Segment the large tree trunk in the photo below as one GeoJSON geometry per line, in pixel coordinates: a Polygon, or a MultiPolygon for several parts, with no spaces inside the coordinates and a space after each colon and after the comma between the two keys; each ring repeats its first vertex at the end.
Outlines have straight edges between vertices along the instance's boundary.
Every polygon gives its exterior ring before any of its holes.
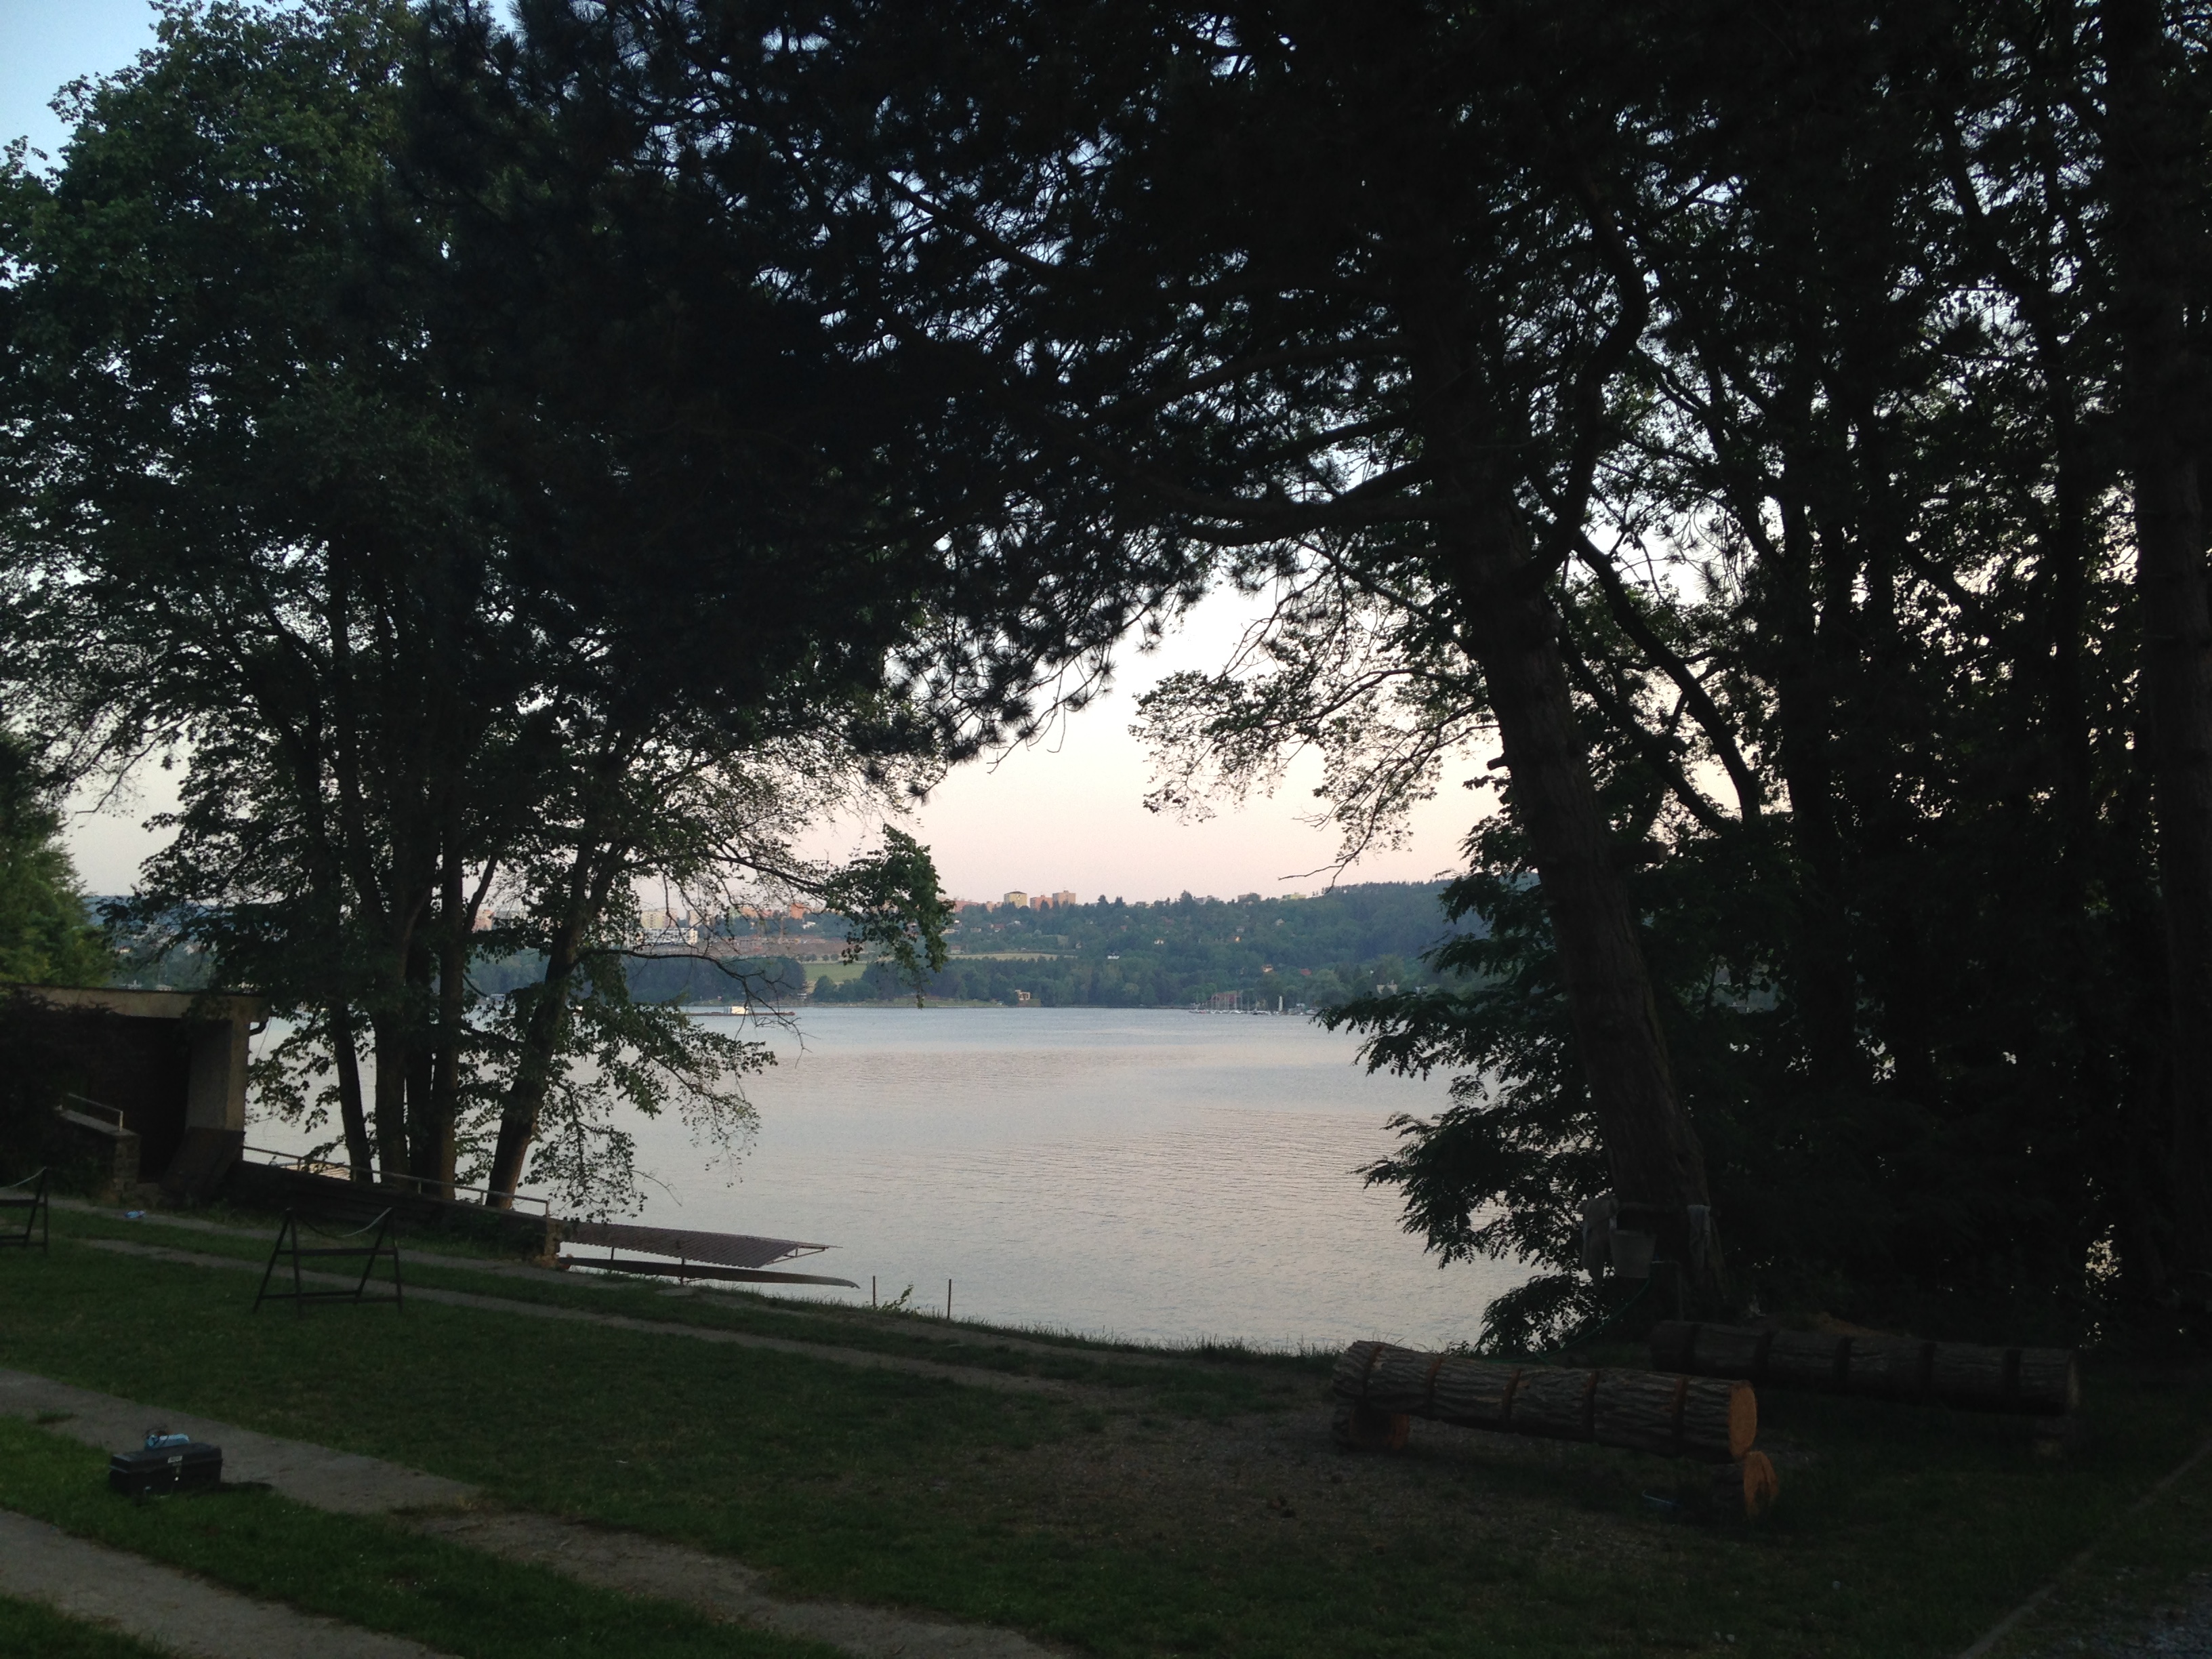
{"type": "Polygon", "coordinates": [[[434,1001],[431,977],[432,954],[428,945],[419,936],[408,957],[408,985],[411,1039],[406,1056],[407,1170],[413,1191],[436,1196],[439,1134],[433,1085],[435,1068],[434,1001]]]}
{"type": "Polygon", "coordinates": [[[1808,511],[1796,485],[1802,462],[1792,461],[1782,478],[1782,529],[1762,571],[1761,632],[1766,635],[1777,699],[1778,756],[1790,802],[1790,835],[1799,873],[1790,959],[1808,1054],[1819,1087],[1847,1091],[1862,1091],[1869,1083],[1865,1059],[1858,1040],[1859,995],[1845,898],[1849,883],[1832,759],[1833,696],[1814,585],[1813,536],[1808,511]]]}
{"type": "Polygon", "coordinates": [[[360,1075],[353,1010],[341,999],[328,1005],[327,1026],[337,1079],[342,1126],[353,1182],[366,1184],[374,1180],[373,1155],[360,1075]]]}
{"type": "Polygon", "coordinates": [[[2166,33],[2158,0],[2104,0],[2100,11],[2106,74],[2106,173],[2112,209],[2107,235],[2118,284],[2116,312],[2124,353],[2127,439],[2133,486],[2136,564],[2169,981],[2169,1073],[2173,1117],[2172,1189],[2178,1271],[2191,1302],[2212,1302],[2212,591],[2209,591],[2200,459],[2205,452],[2205,401],[2212,391],[2202,344],[2189,325],[2192,280],[2203,255],[2202,116],[2179,83],[2185,70],[2166,33]]]}
{"type": "Polygon", "coordinates": [[[508,1208],[522,1178],[528,1151],[535,1140],[568,1018],[569,987],[580,959],[580,926],[561,928],[550,943],[546,968],[525,1027],[521,1054],[502,1109],[500,1127],[488,1182],[489,1207],[508,1208]]]}
{"type": "MultiPolygon", "coordinates": [[[[602,819],[595,809],[586,808],[567,878],[567,912],[548,942],[546,969],[526,1025],[521,1054],[504,1103],[489,1183],[490,1206],[508,1208],[523,1176],[526,1158],[539,1131],[542,1115],[569,1027],[569,992],[590,933],[606,912],[614,887],[626,869],[626,848],[598,840],[602,819]]],[[[598,757],[594,781],[602,786],[627,763],[628,755],[621,749],[598,757]]]]}
{"type": "Polygon", "coordinates": [[[378,1170],[387,1182],[408,1172],[406,1107],[407,1044],[405,1019],[396,1012],[384,1012],[372,1017],[374,1058],[374,1105],[378,1170]]]}
{"type": "Polygon", "coordinates": [[[1471,550],[1461,558],[1462,612],[1498,728],[1517,815],[1528,836],[1549,914],[1578,1049],[1617,1194],[1623,1204],[1650,1206],[1666,1255],[1700,1267],[1698,1293],[1708,1301],[1721,1294],[1718,1252],[1692,1236],[1689,1211],[1711,1205],[1702,1150],[1674,1092],[1653,987],[1640,946],[1615,848],[1577,725],[1552,606],[1529,580],[1523,561],[1471,550]]]}
{"type": "Polygon", "coordinates": [[[465,1024],[465,978],[473,916],[466,902],[457,827],[449,824],[441,872],[439,929],[436,935],[437,1019],[433,1070],[428,1093],[427,1127],[431,1144],[422,1155],[428,1177],[435,1183],[438,1195],[451,1200],[455,1176],[465,1024]]]}

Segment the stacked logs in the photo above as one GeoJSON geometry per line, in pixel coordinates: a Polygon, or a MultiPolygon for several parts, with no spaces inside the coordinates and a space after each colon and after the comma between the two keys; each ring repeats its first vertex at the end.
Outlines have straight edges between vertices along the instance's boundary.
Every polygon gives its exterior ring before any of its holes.
{"type": "Polygon", "coordinates": [[[1338,1402],[1335,1431],[1340,1444],[1367,1449],[1404,1444],[1408,1420],[1415,1416],[1467,1427],[1586,1442],[1717,1463],[1744,1461],[1756,1437],[1757,1414],[1754,1390],[1744,1382],[1634,1370],[1596,1370],[1498,1364],[1455,1354],[1432,1354],[1370,1341],[1352,1344],[1336,1363],[1332,1386],[1338,1402]]]}
{"type": "Polygon", "coordinates": [[[1930,1342],[1909,1338],[1778,1330],[1668,1321],[1655,1328],[1650,1342],[1654,1366],[1705,1377],[1741,1379],[1764,1385],[1808,1388],[1867,1397],[2040,1416],[2066,1416],[2080,1404],[2078,1364],[2074,1351],[1930,1342]]]}

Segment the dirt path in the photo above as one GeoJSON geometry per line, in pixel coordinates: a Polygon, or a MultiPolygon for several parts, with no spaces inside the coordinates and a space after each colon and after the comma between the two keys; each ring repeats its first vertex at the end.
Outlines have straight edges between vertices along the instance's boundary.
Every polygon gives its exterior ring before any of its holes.
{"type": "MultiPolygon", "coordinates": [[[[257,1432],[191,1413],[172,1412],[18,1371],[0,1370],[0,1413],[40,1419],[52,1431],[110,1450],[138,1443],[149,1427],[160,1425],[223,1447],[227,1481],[265,1481],[287,1498],[322,1510],[388,1515],[403,1525],[502,1559],[549,1568],[594,1587],[678,1602],[720,1621],[820,1641],[866,1659],[1049,1659],[1053,1651],[1015,1632],[852,1604],[785,1601],[763,1592],[762,1574],[729,1558],[638,1534],[495,1506],[474,1486],[380,1460],[257,1432]]],[[[353,1659],[354,1649],[313,1649],[311,1659],[353,1659]]],[[[403,1644],[389,1652],[417,1656],[427,1650],[403,1644]]],[[[274,1659],[289,1659],[295,1649],[270,1647],[274,1659]]],[[[362,1659],[380,1659],[386,1650],[362,1650],[362,1659]]],[[[0,1534],[0,1559],[9,1547],[0,1534]]]]}
{"type": "MultiPolygon", "coordinates": [[[[941,1378],[972,1387],[1069,1398],[1108,1396],[1111,1391],[1098,1386],[1027,1376],[953,1364],[717,1328],[637,1319],[632,1316],[446,1289],[410,1286],[405,1291],[406,1298],[471,1309],[791,1353],[839,1364],[941,1378]]],[[[171,1263],[261,1274],[264,1265],[246,1260],[122,1240],[90,1238],[78,1241],[88,1248],[171,1263]]],[[[301,1278],[321,1286],[350,1287],[356,1278],[309,1272],[301,1278]]],[[[270,1316],[289,1316],[279,1309],[270,1316]]]]}
{"type": "Polygon", "coordinates": [[[46,1522],[0,1510],[0,1593],[43,1604],[66,1616],[102,1625],[198,1659],[439,1659],[434,1650],[407,1639],[368,1631],[237,1594],[171,1568],[64,1533],[46,1522]]]}
{"type": "Polygon", "coordinates": [[[1013,1632],[923,1620],[914,1615],[851,1604],[784,1601],[769,1597],[759,1589],[762,1575],[734,1560],[632,1534],[513,1510],[422,1516],[410,1521],[416,1529],[508,1559],[542,1566],[594,1586],[679,1602],[719,1620],[811,1639],[874,1659],[1047,1659],[1052,1651],[1013,1632]]]}

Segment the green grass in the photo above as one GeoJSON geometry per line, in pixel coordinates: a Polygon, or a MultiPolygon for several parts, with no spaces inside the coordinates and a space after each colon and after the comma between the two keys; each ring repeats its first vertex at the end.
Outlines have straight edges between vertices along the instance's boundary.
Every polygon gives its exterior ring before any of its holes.
{"type": "Polygon", "coordinates": [[[756,1656],[757,1659],[827,1659],[830,1650],[817,1644],[720,1626],[678,1607],[593,1589],[547,1571],[507,1563],[374,1519],[325,1513],[258,1490],[236,1489],[135,1502],[106,1491],[105,1454],[14,1420],[0,1419],[0,1505],[51,1522],[67,1532],[192,1571],[249,1595],[419,1641],[442,1651],[483,1659],[536,1659],[548,1652],[623,1653],[626,1659],[703,1659],[711,1655],[756,1656]]]}
{"type": "MultiPolygon", "coordinates": [[[[737,1554],[792,1592],[884,1602],[1013,1626],[1105,1656],[1176,1653],[1360,1656],[1659,1654],[1902,1656],[1954,1654],[2100,1533],[2212,1425],[2212,1403],[2196,1382],[2109,1364],[2093,1368],[2087,1390],[2098,1435],[2084,1454],[2051,1462],[1998,1419],[1778,1393],[1762,1399],[1763,1437],[1785,1464],[1783,1504],[1757,1528],[1705,1508],[1700,1471],[1599,1449],[1475,1436],[1398,1460],[1339,1458],[1322,1439],[1321,1380],[1311,1358],[1245,1355],[1237,1365],[1175,1367],[1248,1389],[1240,1397],[1136,1382],[1063,1400],[1001,1393],[798,1356],[432,1305],[249,1314],[252,1279],[93,1251],[64,1229],[51,1257],[0,1261],[0,1362],[137,1399],[392,1458],[485,1486],[510,1503],[635,1528],[737,1554]]],[[[815,1339],[860,1343],[888,1321],[549,1286],[547,1291],[609,1309],[623,1296],[654,1317],[793,1319],[815,1339]]],[[[2167,1515],[2177,1559],[2212,1541],[2212,1526],[2167,1515]]],[[[1070,1346],[1069,1359],[1113,1374],[1111,1355],[1070,1346]]],[[[517,1295],[513,1280],[471,1286],[517,1295]]]]}
{"type": "Polygon", "coordinates": [[[69,1619],[36,1603],[0,1595],[0,1659],[164,1659],[164,1650],[95,1626],[69,1619]]]}
{"type": "MultiPolygon", "coordinates": [[[[402,1241],[405,1283],[495,1296],[514,1301],[578,1308],[665,1323],[738,1331],[1145,1394],[1151,1408],[1217,1417],[1231,1411],[1274,1409],[1310,1395],[1305,1378],[1323,1378],[1333,1356],[1300,1355],[1288,1368],[1271,1363],[1279,1357],[1212,1345],[1188,1350],[1132,1348],[1047,1332],[1024,1333],[1011,1342],[1006,1331],[921,1314],[890,1315],[866,1309],[717,1289],[684,1297],[669,1297],[662,1283],[592,1276],[573,1283],[429,1266],[409,1253],[410,1241],[402,1241]]],[[[247,1237],[167,1226],[157,1220],[129,1221],[112,1212],[64,1212],[64,1229],[73,1237],[112,1238],[263,1264],[268,1257],[268,1237],[247,1237]]],[[[424,1245],[433,1255],[457,1255],[439,1240],[424,1245]]]]}

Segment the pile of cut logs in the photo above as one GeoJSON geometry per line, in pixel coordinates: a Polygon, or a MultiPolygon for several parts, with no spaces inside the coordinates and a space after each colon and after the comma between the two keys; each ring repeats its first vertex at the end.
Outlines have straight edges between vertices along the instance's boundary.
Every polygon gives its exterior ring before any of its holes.
{"type": "Polygon", "coordinates": [[[1747,1512],[1758,1513],[1771,1501],[1779,1486],[1770,1462],[1755,1450],[1758,1407],[1748,1382],[1628,1370],[1586,1370],[1495,1363],[1461,1354],[1425,1352],[1369,1341],[1352,1344],[1337,1361],[1332,1383],[1337,1403],[1334,1430],[1340,1444],[1361,1450],[1403,1447],[1413,1417],[1489,1431],[1587,1442],[1726,1466],[1717,1486],[1741,1494],[1747,1512]]]}
{"type": "Polygon", "coordinates": [[[2078,1361],[2073,1350],[1942,1343],[1879,1334],[1790,1331],[1668,1321],[1655,1328],[1650,1342],[1654,1366],[1693,1375],[1911,1402],[2045,1417],[2065,1416],[2078,1408],[2080,1396],[2078,1361]]]}
{"type": "Polygon", "coordinates": [[[1519,1365],[1364,1341],[1346,1347],[1334,1369],[1334,1437],[1352,1449],[1395,1449],[1405,1445],[1414,1417],[1471,1428],[1589,1443],[1714,1463],[1717,1492],[1741,1496],[1747,1513],[1758,1514],[1772,1500],[1779,1486],[1771,1461],[1753,1449],[1759,1419],[1753,1383],[2069,1420],[2080,1401],[2078,1363],[2071,1350],[1939,1343],[1874,1334],[1790,1331],[1668,1321],[1652,1332],[1652,1370],[1519,1365]]]}

